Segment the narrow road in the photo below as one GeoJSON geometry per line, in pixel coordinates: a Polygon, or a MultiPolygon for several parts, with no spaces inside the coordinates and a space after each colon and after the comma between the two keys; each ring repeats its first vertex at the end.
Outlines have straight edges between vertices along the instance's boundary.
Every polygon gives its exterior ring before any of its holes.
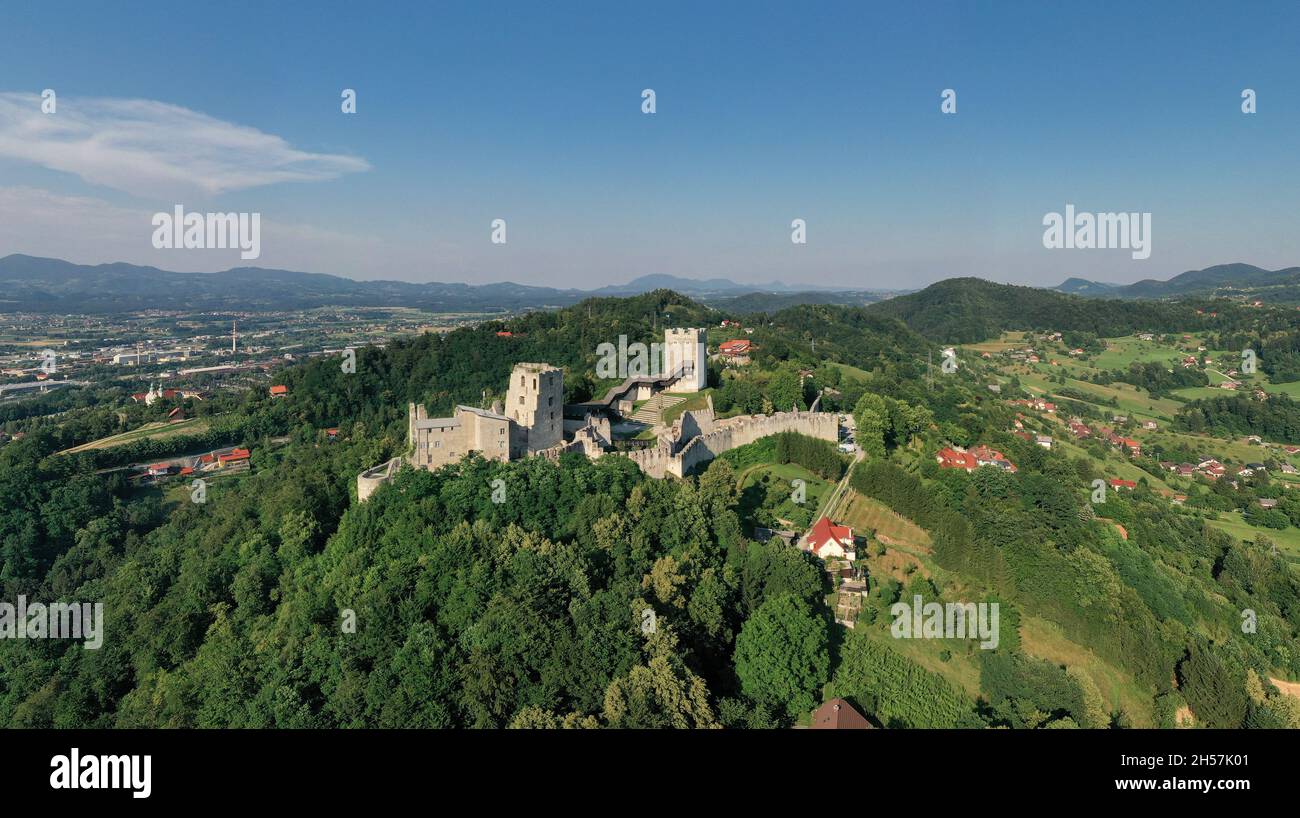
{"type": "Polygon", "coordinates": [[[833,491],[828,497],[826,502],[820,511],[819,516],[833,516],[832,512],[836,509],[837,505],[843,496],[854,469],[858,463],[865,459],[865,451],[860,448],[854,453],[854,459],[845,472],[844,476],[833,491]]]}

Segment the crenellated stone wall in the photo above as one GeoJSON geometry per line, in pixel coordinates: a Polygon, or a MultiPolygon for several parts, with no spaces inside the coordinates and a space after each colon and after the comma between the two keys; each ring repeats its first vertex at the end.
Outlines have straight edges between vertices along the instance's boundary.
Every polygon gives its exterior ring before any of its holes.
{"type": "Polygon", "coordinates": [[[683,413],[680,430],[685,431],[692,428],[708,428],[705,432],[686,438],[679,438],[675,441],[665,435],[657,447],[624,453],[649,476],[660,478],[670,475],[680,477],[728,450],[754,442],[764,437],[784,432],[794,432],[836,443],[839,437],[838,416],[833,413],[809,412],[782,412],[771,415],[753,415],[714,421],[710,410],[704,419],[687,418],[692,412],[683,413]]]}

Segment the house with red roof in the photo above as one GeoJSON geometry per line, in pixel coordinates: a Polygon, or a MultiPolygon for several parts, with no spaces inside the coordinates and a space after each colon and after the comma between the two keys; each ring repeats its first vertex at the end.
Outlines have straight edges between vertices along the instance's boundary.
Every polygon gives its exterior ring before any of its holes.
{"type": "Polygon", "coordinates": [[[823,516],[816,521],[806,540],[806,548],[822,560],[834,557],[856,560],[856,549],[852,528],[848,526],[836,525],[827,517],[823,516]]]}
{"type": "Polygon", "coordinates": [[[1117,490],[1131,490],[1136,488],[1136,482],[1129,480],[1113,478],[1107,481],[1111,487],[1117,490]]]}
{"type": "Polygon", "coordinates": [[[218,464],[220,468],[238,467],[248,467],[251,452],[247,449],[235,448],[226,454],[222,454],[217,457],[218,464]]]}
{"type": "Polygon", "coordinates": [[[973,472],[979,465],[972,453],[952,448],[944,448],[937,451],[935,457],[941,468],[958,468],[973,472]]]}
{"type": "Polygon", "coordinates": [[[1017,471],[1017,467],[1001,452],[984,445],[980,445],[971,449],[969,453],[974,456],[979,466],[990,466],[1003,469],[1013,473],[1017,471]]]}
{"type": "Polygon", "coordinates": [[[730,357],[737,357],[746,355],[752,350],[752,341],[745,339],[735,339],[722,342],[719,347],[719,352],[724,355],[730,357]]]}
{"type": "Polygon", "coordinates": [[[874,729],[873,725],[864,717],[849,703],[841,698],[834,698],[825,703],[815,711],[810,729],[874,729]]]}
{"type": "Polygon", "coordinates": [[[274,385],[270,387],[269,392],[271,397],[276,398],[285,397],[288,390],[286,385],[274,385]]]}

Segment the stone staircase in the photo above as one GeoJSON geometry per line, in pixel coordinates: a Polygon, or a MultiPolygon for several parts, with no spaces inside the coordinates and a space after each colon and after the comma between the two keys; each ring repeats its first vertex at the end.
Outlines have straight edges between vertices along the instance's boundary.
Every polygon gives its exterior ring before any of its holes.
{"type": "Polygon", "coordinates": [[[668,395],[664,393],[658,393],[644,403],[632,416],[633,420],[653,426],[658,425],[661,421],[662,412],[686,400],[686,398],[668,395]]]}

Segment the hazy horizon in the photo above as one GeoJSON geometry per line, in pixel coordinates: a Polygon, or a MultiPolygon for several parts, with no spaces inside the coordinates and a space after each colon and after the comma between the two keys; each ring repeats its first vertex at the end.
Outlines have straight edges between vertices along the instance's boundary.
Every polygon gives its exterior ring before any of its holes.
{"type": "MultiPolygon", "coordinates": [[[[801,289],[809,292],[821,290],[899,292],[911,292],[938,282],[955,278],[974,277],[994,282],[1051,288],[1064,283],[1070,276],[1048,284],[1024,284],[1020,282],[1001,281],[983,276],[946,276],[916,287],[900,286],[838,286],[819,284],[815,282],[798,283],[778,280],[750,281],[727,277],[678,275],[649,273],[623,278],[605,280],[596,285],[560,286],[507,279],[471,282],[448,279],[415,280],[384,278],[359,278],[343,273],[322,273],[357,282],[395,281],[408,284],[469,284],[476,286],[499,284],[511,284],[588,292],[607,287],[623,287],[645,278],[662,275],[698,283],[706,283],[712,280],[727,281],[741,287],[752,287],[759,291],[775,284],[792,291],[801,289]]],[[[6,253],[0,256],[0,262],[11,255],[24,255],[36,258],[49,259],[87,266],[97,266],[119,264],[156,268],[164,272],[186,275],[213,275],[244,268],[308,274],[323,274],[318,270],[271,267],[254,263],[236,264],[216,270],[194,270],[172,269],[155,264],[137,265],[132,262],[116,261],[91,261],[81,262],[49,256],[33,256],[21,253],[6,253]]],[[[1207,264],[1203,267],[1162,275],[1148,276],[1149,280],[1166,281],[1183,273],[1227,265],[1245,264],[1272,272],[1291,267],[1300,267],[1300,263],[1270,269],[1248,262],[1234,261],[1207,264]]],[[[1114,282],[1101,279],[1086,279],[1095,283],[1122,286],[1136,282],[1114,282]]]]}

